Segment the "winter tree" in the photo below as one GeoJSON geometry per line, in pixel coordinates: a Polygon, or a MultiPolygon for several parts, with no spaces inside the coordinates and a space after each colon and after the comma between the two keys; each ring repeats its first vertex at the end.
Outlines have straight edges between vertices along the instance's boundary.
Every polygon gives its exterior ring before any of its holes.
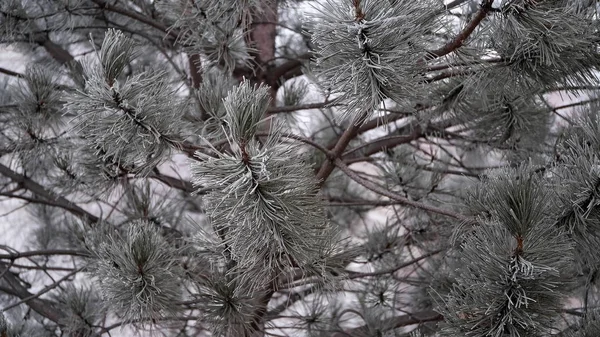
{"type": "Polygon", "coordinates": [[[282,336],[332,337],[451,336],[467,337],[600,336],[600,110],[598,78],[600,33],[596,0],[231,0],[0,0],[0,51],[20,58],[0,66],[0,191],[4,234],[0,236],[0,336],[200,336],[245,337],[282,336]]]}

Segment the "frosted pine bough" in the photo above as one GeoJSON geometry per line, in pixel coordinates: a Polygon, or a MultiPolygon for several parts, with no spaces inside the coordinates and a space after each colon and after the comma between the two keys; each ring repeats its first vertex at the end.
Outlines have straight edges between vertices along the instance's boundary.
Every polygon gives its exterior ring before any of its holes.
{"type": "MultiPolygon", "coordinates": [[[[0,258],[1,334],[9,336],[99,336],[112,334],[121,326],[173,336],[495,336],[595,336],[599,330],[597,275],[600,240],[598,214],[598,130],[597,78],[598,42],[597,3],[593,1],[385,1],[319,1],[295,44],[275,40],[275,21],[284,16],[283,2],[260,0],[235,2],[213,1],[106,2],[99,0],[35,4],[12,0],[0,4],[1,42],[34,43],[63,66],[32,65],[20,76],[0,67],[15,83],[1,99],[8,121],[0,139],[2,196],[32,203],[25,207],[41,225],[32,250],[5,248],[0,258]],[[546,93],[576,94],[583,90],[589,97],[571,117],[548,105],[546,93]],[[184,155],[191,164],[191,175],[165,174],[173,155],[184,155]],[[387,206],[386,220],[377,225],[366,212],[387,206]],[[48,276],[33,289],[27,270],[48,276]],[[80,43],[90,48],[90,56],[70,58],[80,43]],[[310,109],[312,121],[303,127],[297,111],[310,109]],[[71,256],[72,269],[57,265],[62,255],[71,256]],[[316,103],[306,103],[306,94],[323,93],[316,103]],[[371,172],[362,172],[356,163],[370,163],[371,172]]],[[[280,29],[297,30],[283,22],[280,29]]]]}
{"type": "Polygon", "coordinates": [[[224,134],[229,135],[228,142],[233,154],[221,153],[215,149],[215,155],[196,154],[202,161],[192,164],[193,185],[211,189],[203,198],[213,211],[209,216],[217,233],[228,237],[221,242],[223,253],[235,262],[232,274],[242,278],[241,283],[252,283],[250,289],[260,289],[264,284],[252,284],[257,281],[264,282],[264,271],[272,272],[265,281],[272,281],[281,274],[297,268],[321,275],[317,267],[320,259],[333,242],[333,229],[328,224],[323,207],[317,198],[316,181],[307,164],[299,154],[297,146],[283,143],[277,139],[278,130],[271,130],[271,136],[263,143],[257,141],[255,137],[269,102],[267,87],[252,87],[246,80],[223,100],[226,113],[224,134]],[[238,102],[245,102],[241,107],[238,102]]]}
{"type": "Polygon", "coordinates": [[[346,103],[348,107],[342,116],[353,120],[359,117],[362,122],[379,108],[384,99],[391,99],[398,103],[405,103],[407,98],[414,98],[421,93],[423,77],[418,66],[420,60],[425,54],[425,45],[427,41],[422,38],[423,32],[431,27],[436,9],[442,9],[437,1],[362,1],[358,7],[351,1],[336,1],[328,0],[323,2],[310,22],[314,24],[311,38],[317,49],[315,74],[324,85],[346,103]]]}

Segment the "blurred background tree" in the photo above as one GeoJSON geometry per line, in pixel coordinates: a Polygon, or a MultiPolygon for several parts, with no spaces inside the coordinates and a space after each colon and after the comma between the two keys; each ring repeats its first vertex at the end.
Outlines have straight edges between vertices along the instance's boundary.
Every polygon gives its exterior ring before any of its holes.
{"type": "Polygon", "coordinates": [[[1,0],[0,5],[0,51],[20,56],[18,62],[0,63],[0,193],[5,211],[0,250],[0,336],[130,336],[137,335],[250,337],[277,336],[337,337],[446,336],[493,337],[557,336],[586,337],[599,336],[600,199],[599,6],[595,0],[237,0],[1,0]],[[16,230],[26,239],[18,241],[10,234],[16,230]]]}

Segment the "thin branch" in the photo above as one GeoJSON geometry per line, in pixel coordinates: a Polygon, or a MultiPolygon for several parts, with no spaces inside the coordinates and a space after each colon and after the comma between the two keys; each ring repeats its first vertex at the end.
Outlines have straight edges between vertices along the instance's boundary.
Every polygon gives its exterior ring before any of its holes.
{"type": "Polygon", "coordinates": [[[473,18],[459,34],[452,40],[440,48],[436,50],[429,51],[426,59],[432,59],[441,57],[446,55],[452,52],[461,47],[468,38],[474,31],[477,27],[484,19],[492,9],[493,0],[484,0],[480,8],[473,18]]]}
{"type": "Polygon", "coordinates": [[[284,302],[275,307],[268,311],[265,315],[265,320],[271,320],[276,318],[282,313],[297,302],[305,298],[309,295],[315,293],[318,289],[317,287],[313,286],[308,288],[291,293],[284,302]]]}
{"type": "Polygon", "coordinates": [[[181,321],[185,322],[190,321],[197,321],[199,316],[164,316],[162,317],[146,317],[144,318],[117,322],[103,328],[99,331],[99,335],[103,335],[116,328],[130,324],[142,323],[152,321],[152,322],[157,321],[165,322],[174,321],[181,321]]]}
{"type": "Polygon", "coordinates": [[[75,60],[73,56],[66,50],[57,44],[53,42],[47,37],[42,37],[35,40],[35,42],[41,46],[57,61],[62,64],[66,64],[75,60]]]}
{"type": "Polygon", "coordinates": [[[446,5],[445,4],[445,9],[448,10],[450,10],[460,6],[467,2],[469,0],[455,0],[450,3],[446,5]]]}
{"type": "Polygon", "coordinates": [[[560,91],[595,91],[600,90],[600,86],[590,85],[582,85],[578,86],[560,86],[546,89],[542,92],[545,93],[560,91]]]}
{"type": "Polygon", "coordinates": [[[15,77],[22,78],[23,76],[23,75],[17,72],[0,67],[0,73],[2,73],[6,75],[15,77]]]}
{"type": "Polygon", "coordinates": [[[469,218],[461,214],[449,210],[443,209],[433,206],[410,200],[374,184],[362,178],[348,167],[341,159],[337,158],[334,161],[335,165],[353,180],[364,187],[372,191],[408,206],[414,207],[429,212],[444,215],[463,221],[467,221],[469,218]]]}
{"type": "Polygon", "coordinates": [[[330,199],[330,201],[324,204],[328,207],[346,207],[361,206],[382,207],[395,205],[402,204],[398,201],[378,200],[341,200],[337,201],[334,199],[330,199]]]}
{"type": "Polygon", "coordinates": [[[302,74],[302,66],[306,60],[310,59],[310,53],[299,55],[297,59],[290,60],[270,70],[266,80],[268,84],[276,88],[278,88],[283,81],[281,80],[286,80],[295,76],[298,76],[302,74]]]}
{"type": "Polygon", "coordinates": [[[84,251],[73,250],[63,249],[57,249],[53,250],[38,250],[22,252],[12,252],[9,254],[0,254],[0,259],[6,259],[15,260],[21,258],[27,258],[35,256],[50,256],[61,255],[76,256],[87,257],[90,255],[84,251]]]}
{"type": "Polygon", "coordinates": [[[360,146],[350,150],[343,154],[342,157],[346,163],[360,157],[368,157],[378,152],[393,148],[400,145],[409,143],[422,137],[426,136],[428,131],[447,128],[451,125],[450,120],[446,120],[438,125],[430,126],[424,128],[419,124],[414,125],[412,124],[407,125],[407,128],[412,129],[410,133],[411,134],[386,136],[378,138],[360,146]]]}
{"type": "Polygon", "coordinates": [[[93,223],[99,222],[100,218],[90,213],[69,200],[48,190],[40,184],[21,174],[15,172],[2,164],[0,164],[0,174],[1,174],[13,180],[12,181],[20,184],[25,188],[34,193],[46,199],[55,203],[55,205],[69,211],[73,214],[83,218],[93,223]]]}
{"type": "Polygon", "coordinates": [[[336,165],[334,163],[340,157],[351,141],[353,139],[357,136],[360,128],[360,124],[356,121],[362,121],[366,116],[368,112],[364,112],[354,121],[350,125],[344,132],[341,136],[329,155],[327,159],[322,165],[319,170],[316,176],[319,183],[319,187],[323,186],[326,180],[333,171],[336,165]]]}
{"type": "Polygon", "coordinates": [[[268,109],[268,114],[278,113],[289,112],[293,112],[301,110],[314,109],[319,109],[326,108],[339,105],[331,102],[321,102],[317,103],[312,103],[297,105],[290,106],[272,107],[268,109]]]}
{"type": "Polygon", "coordinates": [[[476,73],[474,70],[468,69],[452,69],[445,72],[440,73],[430,78],[424,80],[423,82],[426,83],[431,83],[435,82],[449,78],[463,76],[470,75],[476,73]]]}
{"type": "Polygon", "coordinates": [[[12,266],[14,268],[30,270],[54,271],[66,271],[70,272],[74,270],[74,268],[62,267],[44,265],[40,266],[25,265],[13,263],[12,266]]]}
{"type": "MultiPolygon", "coordinates": [[[[406,117],[406,115],[411,115],[417,112],[426,110],[434,106],[430,104],[419,104],[413,108],[415,111],[406,111],[405,113],[397,112],[393,114],[389,114],[381,117],[377,117],[363,124],[358,130],[358,134],[361,134],[378,127],[386,125],[394,122],[406,117]]],[[[413,127],[408,125],[401,128],[413,127]]]]}
{"type": "Polygon", "coordinates": [[[42,295],[59,286],[60,284],[84,269],[84,267],[80,267],[82,268],[77,269],[54,282],[35,294],[31,294],[28,296],[21,298],[21,301],[16,302],[2,309],[1,311],[6,311],[16,307],[21,304],[26,303],[34,299],[38,298],[42,295]]]}
{"type": "Polygon", "coordinates": [[[149,175],[149,177],[157,180],[162,182],[168,186],[174,188],[181,190],[187,193],[191,193],[195,190],[193,187],[191,182],[182,179],[178,179],[155,171],[153,174],[149,175]]]}
{"type": "MultiPolygon", "coordinates": [[[[22,280],[13,273],[9,272],[4,275],[3,279],[6,281],[9,288],[2,287],[0,290],[10,295],[23,299],[27,299],[25,302],[29,307],[42,316],[45,317],[58,324],[62,323],[66,317],[65,313],[56,306],[56,304],[48,300],[35,297],[34,294],[30,293],[24,285],[22,280]]],[[[7,265],[1,262],[0,265],[5,266],[7,265]]]]}
{"type": "MultiPolygon", "coordinates": [[[[388,319],[381,323],[381,326],[389,327],[392,329],[428,322],[443,321],[443,316],[437,312],[432,310],[424,311],[398,316],[388,319]]],[[[361,326],[359,327],[350,329],[346,331],[341,331],[333,333],[330,337],[343,337],[362,336],[368,333],[368,326],[361,326]]]]}
{"type": "Polygon", "coordinates": [[[351,160],[360,157],[368,157],[378,152],[393,148],[399,145],[405,144],[417,139],[425,135],[425,131],[420,125],[416,125],[410,134],[406,135],[399,135],[387,136],[379,138],[345,152],[341,157],[345,160],[351,160]]]}
{"type": "MultiPolygon", "coordinates": [[[[332,156],[333,155],[332,151],[329,150],[323,146],[307,138],[297,135],[289,133],[281,133],[280,136],[284,138],[287,138],[299,141],[309,145],[324,153],[324,154],[328,156],[332,156]]],[[[259,136],[268,136],[271,134],[264,132],[260,132],[256,134],[259,136]]]]}
{"type": "Polygon", "coordinates": [[[173,38],[177,38],[178,34],[175,30],[170,30],[167,26],[155,20],[138,13],[130,11],[126,9],[113,5],[109,3],[105,0],[92,0],[92,2],[96,3],[100,8],[129,17],[138,21],[144,23],[165,33],[172,36],[173,38]]]}
{"type": "Polygon", "coordinates": [[[427,253],[419,257],[415,258],[410,261],[401,264],[392,268],[384,270],[366,273],[351,273],[348,278],[353,279],[367,277],[371,277],[392,274],[399,270],[412,265],[420,261],[430,257],[444,251],[443,249],[439,249],[434,251],[427,253]]]}
{"type": "Polygon", "coordinates": [[[553,111],[560,110],[564,109],[571,108],[600,101],[600,98],[593,98],[591,99],[585,100],[567,104],[558,106],[551,108],[553,111]]]}
{"type": "Polygon", "coordinates": [[[442,70],[455,68],[460,67],[468,67],[483,64],[483,63],[490,64],[500,63],[506,61],[506,59],[498,57],[499,58],[483,59],[476,61],[467,62],[447,63],[432,65],[426,68],[427,71],[438,71],[442,70]]]}

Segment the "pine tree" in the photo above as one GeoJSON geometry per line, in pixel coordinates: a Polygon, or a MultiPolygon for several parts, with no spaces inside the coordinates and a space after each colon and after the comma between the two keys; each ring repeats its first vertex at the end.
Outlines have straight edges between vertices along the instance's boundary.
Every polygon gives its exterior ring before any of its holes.
{"type": "Polygon", "coordinates": [[[0,7],[0,55],[21,54],[20,62],[0,63],[0,193],[4,208],[0,252],[0,337],[51,336],[87,337],[140,335],[240,337],[289,336],[324,337],[458,336],[464,337],[600,336],[600,107],[598,79],[600,64],[600,2],[592,0],[118,0],[1,0],[0,7]],[[12,237],[17,230],[26,238],[19,243],[12,237]]]}

